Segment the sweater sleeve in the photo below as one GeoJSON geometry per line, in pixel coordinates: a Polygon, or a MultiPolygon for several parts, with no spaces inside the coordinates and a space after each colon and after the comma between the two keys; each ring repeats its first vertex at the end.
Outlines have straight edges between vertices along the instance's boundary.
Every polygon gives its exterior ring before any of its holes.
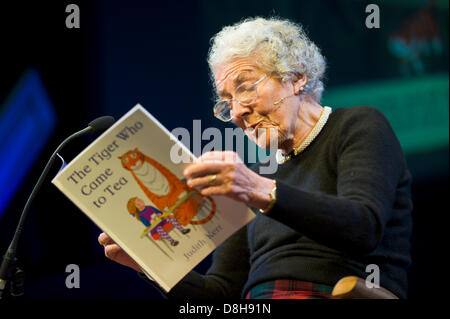
{"type": "Polygon", "coordinates": [[[366,254],[372,252],[377,246],[392,212],[395,199],[397,186],[401,175],[405,168],[404,157],[399,143],[393,131],[388,122],[378,110],[364,107],[363,110],[346,119],[341,128],[341,133],[335,140],[336,182],[336,195],[332,195],[308,190],[277,180],[277,201],[273,209],[269,212],[268,216],[289,226],[311,239],[322,245],[348,253],[355,254],[366,254]]]}
{"type": "Polygon", "coordinates": [[[151,226],[150,225],[149,221],[146,220],[143,216],[139,216],[140,221],[147,227],[151,226]]]}
{"type": "Polygon", "coordinates": [[[239,298],[242,290],[248,278],[249,270],[249,253],[247,241],[247,225],[239,230],[222,243],[213,253],[211,266],[205,275],[192,271],[185,276],[169,293],[166,293],[154,283],[151,282],[162,294],[165,297],[169,299],[205,299],[228,298],[239,298]]]}

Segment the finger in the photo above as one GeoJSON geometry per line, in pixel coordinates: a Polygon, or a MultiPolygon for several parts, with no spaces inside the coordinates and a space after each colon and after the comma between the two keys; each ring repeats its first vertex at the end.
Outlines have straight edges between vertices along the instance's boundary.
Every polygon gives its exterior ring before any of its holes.
{"type": "Polygon", "coordinates": [[[100,234],[98,238],[99,243],[103,246],[110,245],[108,244],[112,244],[116,243],[104,232],[100,234]]]}
{"type": "Polygon", "coordinates": [[[197,162],[210,161],[234,161],[238,158],[238,154],[236,152],[230,151],[211,151],[203,154],[197,160],[197,162]]]}
{"type": "Polygon", "coordinates": [[[141,271],[141,269],[137,263],[126,254],[124,250],[123,250],[116,244],[110,244],[106,246],[105,247],[105,256],[110,259],[123,265],[126,266],[130,267],[138,271],[141,271]]]}
{"type": "Polygon", "coordinates": [[[229,192],[229,187],[225,185],[221,185],[217,186],[212,186],[201,189],[200,192],[203,196],[223,195],[227,195],[229,192]]]}
{"type": "Polygon", "coordinates": [[[222,181],[221,175],[213,174],[214,175],[210,175],[191,179],[189,179],[187,183],[189,187],[194,188],[202,188],[210,186],[215,186],[223,184],[223,179],[222,181]]]}
{"type": "Polygon", "coordinates": [[[218,173],[224,169],[227,165],[226,163],[220,162],[200,162],[202,163],[198,163],[192,164],[183,171],[184,175],[188,178],[194,178],[218,173]]]}
{"type": "Polygon", "coordinates": [[[116,244],[109,244],[107,245],[106,245],[104,250],[105,254],[106,257],[117,262],[123,262],[125,258],[123,257],[129,256],[116,244]]]}

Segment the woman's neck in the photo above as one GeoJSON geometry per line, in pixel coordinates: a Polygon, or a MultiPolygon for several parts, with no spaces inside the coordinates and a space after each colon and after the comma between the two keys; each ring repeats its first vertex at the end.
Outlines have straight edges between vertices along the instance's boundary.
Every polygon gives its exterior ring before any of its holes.
{"type": "Polygon", "coordinates": [[[293,125],[294,129],[293,131],[292,138],[288,139],[281,148],[284,154],[288,154],[300,146],[307,137],[320,118],[323,110],[323,107],[319,104],[307,94],[303,94],[299,99],[299,104],[297,116],[293,125]]]}

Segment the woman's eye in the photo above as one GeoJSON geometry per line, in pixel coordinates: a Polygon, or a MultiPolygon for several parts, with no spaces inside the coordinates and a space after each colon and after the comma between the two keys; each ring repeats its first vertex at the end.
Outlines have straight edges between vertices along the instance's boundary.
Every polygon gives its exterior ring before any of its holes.
{"type": "Polygon", "coordinates": [[[126,157],[122,160],[126,163],[128,162],[128,158],[126,157]]]}
{"type": "Polygon", "coordinates": [[[235,93],[241,93],[243,91],[252,90],[254,88],[254,84],[250,82],[245,82],[238,86],[235,91],[237,92],[235,93]]]}
{"type": "Polygon", "coordinates": [[[131,156],[132,158],[136,158],[136,154],[134,153],[132,153],[131,156]]]}

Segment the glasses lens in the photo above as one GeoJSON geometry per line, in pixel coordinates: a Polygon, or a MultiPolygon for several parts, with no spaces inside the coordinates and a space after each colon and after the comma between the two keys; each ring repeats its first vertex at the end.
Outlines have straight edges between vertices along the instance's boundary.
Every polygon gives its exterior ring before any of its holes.
{"type": "Polygon", "coordinates": [[[214,107],[214,116],[219,119],[223,121],[227,122],[231,120],[231,110],[230,103],[227,101],[220,101],[216,103],[214,107]]]}
{"type": "Polygon", "coordinates": [[[257,92],[256,87],[254,84],[248,83],[244,83],[242,84],[236,88],[235,93],[236,98],[240,103],[244,105],[248,105],[253,103],[256,101],[257,97],[257,92]]]}

